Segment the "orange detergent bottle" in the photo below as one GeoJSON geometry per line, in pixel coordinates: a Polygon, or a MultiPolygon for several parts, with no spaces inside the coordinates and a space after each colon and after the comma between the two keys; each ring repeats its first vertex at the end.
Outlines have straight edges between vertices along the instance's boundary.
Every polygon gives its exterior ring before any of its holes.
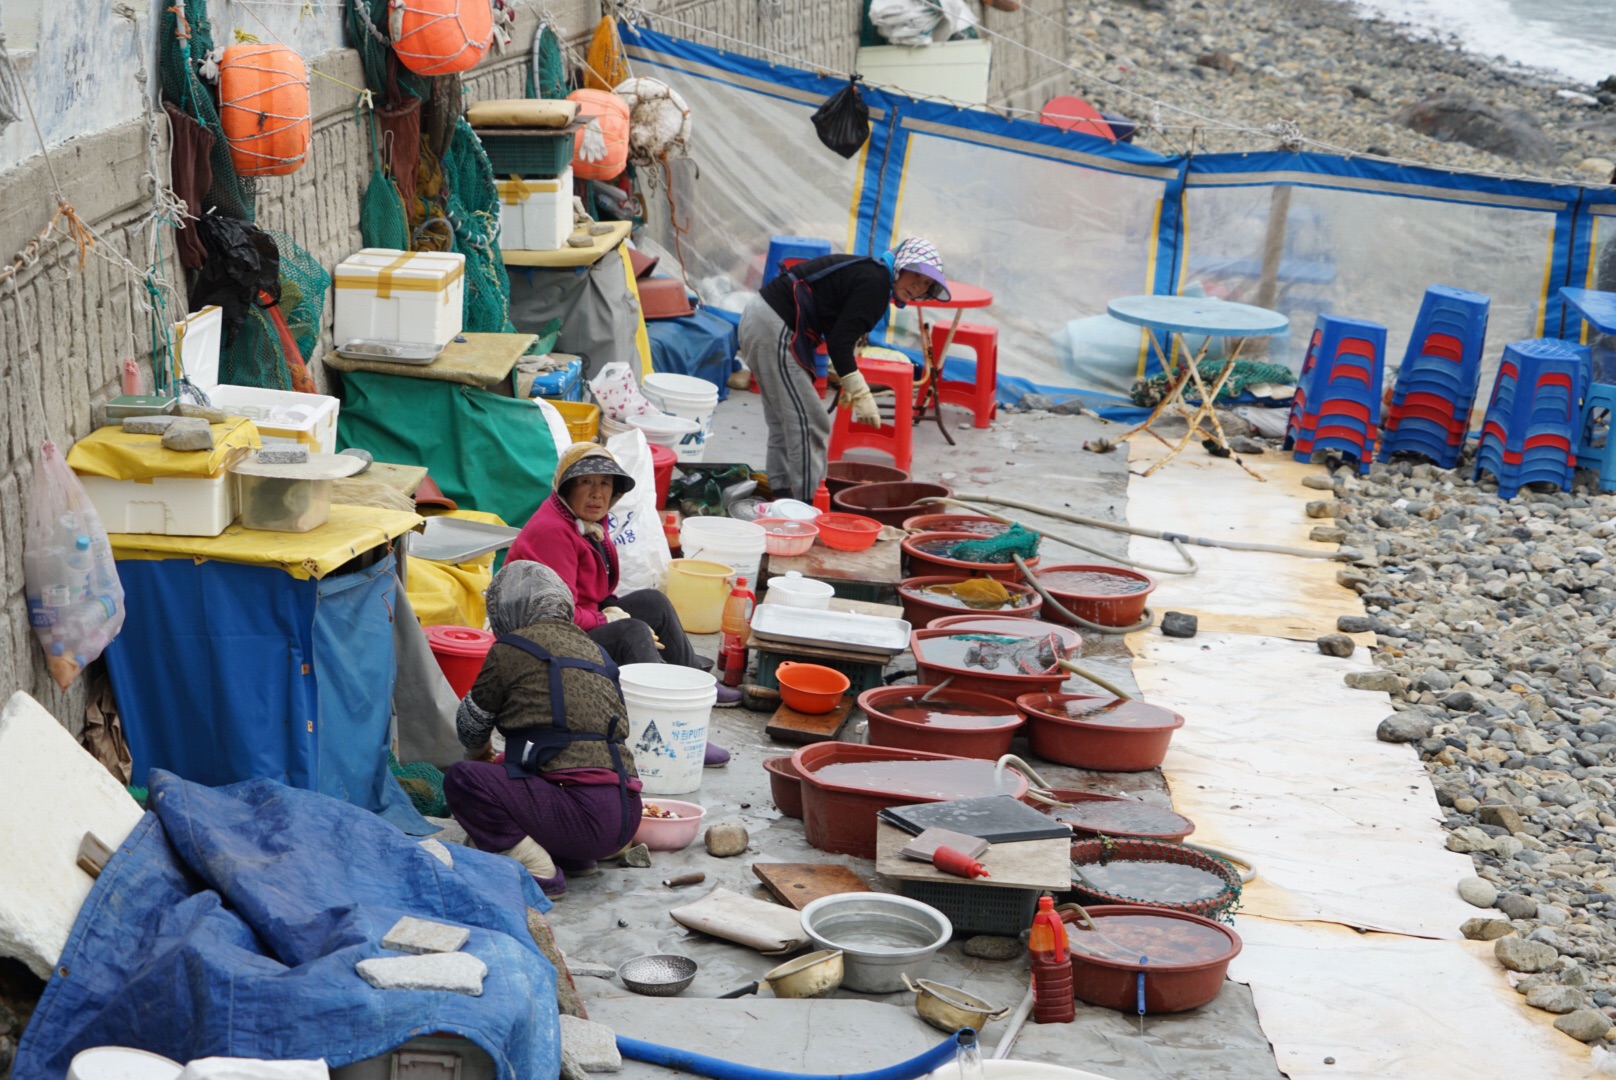
{"type": "Polygon", "coordinates": [[[747,663],[746,641],[749,631],[749,622],[756,605],[756,595],[747,588],[747,579],[740,576],[725,603],[721,618],[721,628],[723,636],[720,658],[722,681],[725,686],[736,687],[742,683],[747,663]]]}
{"type": "Polygon", "coordinates": [[[1046,894],[1040,898],[1029,936],[1028,945],[1031,963],[1034,995],[1033,1019],[1038,1023],[1065,1023],[1075,1019],[1075,1002],[1072,969],[1067,948],[1066,927],[1053,908],[1053,898],[1046,894]]]}

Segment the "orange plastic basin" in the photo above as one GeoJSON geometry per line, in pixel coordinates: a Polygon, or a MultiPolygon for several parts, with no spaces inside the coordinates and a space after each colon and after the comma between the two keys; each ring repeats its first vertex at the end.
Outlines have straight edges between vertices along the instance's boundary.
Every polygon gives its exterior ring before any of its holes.
{"type": "Polygon", "coordinates": [[[831,668],[820,665],[784,661],[777,665],[776,672],[782,699],[787,706],[801,713],[812,714],[826,713],[835,709],[850,686],[850,681],[847,676],[831,668]]]}

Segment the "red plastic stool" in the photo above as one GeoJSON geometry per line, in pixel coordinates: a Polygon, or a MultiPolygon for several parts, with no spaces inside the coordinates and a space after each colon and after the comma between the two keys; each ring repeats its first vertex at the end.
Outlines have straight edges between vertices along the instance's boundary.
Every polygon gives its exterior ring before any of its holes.
{"type": "Polygon", "coordinates": [[[837,409],[827,457],[830,462],[839,461],[848,450],[859,448],[877,449],[892,457],[895,467],[908,471],[912,461],[914,385],[915,369],[911,362],[864,357],[857,359],[858,368],[872,389],[878,386],[890,388],[895,395],[893,420],[874,427],[853,422],[851,409],[837,409]]]}
{"type": "MultiPolygon", "coordinates": [[[[964,406],[973,412],[975,428],[988,428],[997,410],[996,384],[997,330],[993,327],[965,322],[955,328],[950,348],[958,346],[971,350],[976,358],[975,384],[944,379],[938,388],[940,400],[944,403],[964,406]]],[[[932,351],[940,366],[946,357],[937,356],[948,337],[949,329],[947,323],[932,326],[932,351]]]]}

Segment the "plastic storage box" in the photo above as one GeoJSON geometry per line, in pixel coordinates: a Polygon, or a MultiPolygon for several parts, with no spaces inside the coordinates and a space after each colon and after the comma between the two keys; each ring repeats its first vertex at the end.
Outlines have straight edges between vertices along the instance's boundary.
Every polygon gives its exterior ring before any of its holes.
{"type": "Polygon", "coordinates": [[[506,129],[478,128],[476,133],[489,159],[493,174],[497,177],[509,176],[554,178],[569,170],[574,153],[575,127],[571,125],[556,134],[528,129],[506,129]]]}
{"type": "Polygon", "coordinates": [[[267,531],[302,533],[321,526],[329,519],[333,480],[358,473],[365,465],[350,455],[311,455],[305,464],[261,464],[252,456],[233,465],[231,471],[238,484],[241,523],[244,528],[267,531]]]}
{"type": "Polygon", "coordinates": [[[503,250],[550,251],[564,247],[573,230],[573,181],[570,167],[554,178],[509,178],[496,181],[500,204],[500,245],[503,250]]]}
{"type": "Polygon", "coordinates": [[[332,396],[218,383],[222,314],[217,306],[208,306],[174,326],[176,343],[188,378],[218,409],[253,420],[265,445],[292,443],[304,445],[311,453],[334,452],[340,401],[332,396]]]}
{"type": "Polygon", "coordinates": [[[368,247],[339,263],[334,274],[335,305],[333,340],[339,343],[360,339],[446,345],[463,331],[464,256],[454,252],[409,252],[368,247]]]}
{"type": "Polygon", "coordinates": [[[529,396],[546,398],[555,401],[581,402],[586,400],[584,384],[582,378],[583,358],[576,358],[564,368],[544,373],[535,379],[529,396]]]}
{"type": "Polygon", "coordinates": [[[1030,927],[1037,908],[1039,890],[960,883],[902,880],[899,884],[899,895],[922,902],[942,912],[952,923],[956,934],[983,934],[1013,937],[1030,927]]]}
{"type": "Polygon", "coordinates": [[[251,422],[236,420],[228,425],[215,425],[215,451],[184,453],[162,449],[157,435],[130,435],[116,426],[100,428],[78,441],[66,456],[109,533],[199,536],[218,536],[237,516],[236,488],[228,469],[258,441],[251,422]]]}

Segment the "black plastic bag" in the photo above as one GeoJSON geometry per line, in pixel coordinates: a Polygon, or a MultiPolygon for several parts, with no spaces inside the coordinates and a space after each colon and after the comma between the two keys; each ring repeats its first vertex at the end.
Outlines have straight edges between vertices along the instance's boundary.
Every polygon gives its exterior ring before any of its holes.
{"type": "Polygon", "coordinates": [[[860,77],[855,75],[850,78],[849,84],[826,101],[811,117],[821,143],[845,158],[852,158],[870,137],[869,111],[856,84],[860,77]]]}

